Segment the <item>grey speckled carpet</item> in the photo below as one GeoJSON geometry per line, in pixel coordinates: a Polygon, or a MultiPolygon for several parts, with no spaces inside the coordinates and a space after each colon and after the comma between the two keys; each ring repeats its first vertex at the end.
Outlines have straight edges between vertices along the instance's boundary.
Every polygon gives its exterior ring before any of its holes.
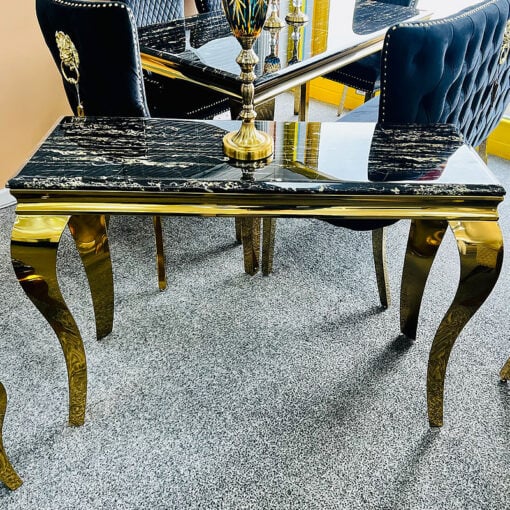
{"type": "MultiPolygon", "coordinates": [[[[426,413],[425,378],[428,351],[433,334],[455,290],[458,268],[453,235],[446,236],[427,284],[416,343],[399,339],[398,293],[408,221],[387,228],[393,305],[385,312],[379,309],[368,233],[355,233],[312,220],[279,220],[273,276],[243,274],[241,248],[234,243],[233,219],[164,218],[169,288],[164,294],[157,290],[151,220],[144,217],[113,217],[109,232],[114,267],[116,312],[113,332],[104,341],[96,342],[90,297],[83,271],[69,234],[62,240],[59,261],[62,288],[83,335],[89,367],[89,395],[85,426],[78,428],[67,427],[67,384],[63,355],[50,328],[27,299],[15,278],[9,260],[9,236],[15,210],[11,207],[0,211],[1,339],[0,375],[10,398],[4,429],[4,444],[25,485],[13,493],[0,485],[0,508],[7,510],[125,509],[510,509],[510,386],[499,382],[498,371],[510,353],[509,281],[508,256],[495,291],[460,336],[451,356],[446,382],[445,425],[441,430],[429,430],[426,413]]],[[[510,164],[492,157],[490,165],[506,187],[510,186],[510,164]]],[[[510,239],[509,203],[500,207],[502,229],[510,239]]]]}

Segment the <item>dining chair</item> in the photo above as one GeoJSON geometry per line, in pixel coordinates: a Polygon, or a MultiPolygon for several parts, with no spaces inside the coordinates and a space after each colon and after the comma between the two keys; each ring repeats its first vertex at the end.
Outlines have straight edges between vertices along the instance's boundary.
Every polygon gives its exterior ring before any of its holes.
{"type": "Polygon", "coordinates": [[[14,490],[18,488],[22,485],[22,481],[12,466],[3,447],[3,437],[2,433],[7,404],[7,393],[2,383],[0,381],[0,479],[9,489],[14,490]]]}
{"type": "MultiPolygon", "coordinates": [[[[36,0],[36,13],[44,39],[61,74],[66,96],[75,116],[106,116],[149,117],[150,113],[145,92],[135,20],[131,8],[122,2],[102,1],[89,2],[82,0],[36,0]]],[[[166,281],[161,218],[153,215],[153,220],[156,242],[156,253],[159,289],[163,291],[166,287],[166,281]]]]}
{"type": "MultiPolygon", "coordinates": [[[[455,125],[468,143],[475,147],[481,147],[482,159],[486,139],[500,121],[510,101],[510,0],[489,0],[469,7],[447,17],[424,22],[420,21],[398,24],[389,29],[385,37],[382,51],[381,90],[379,95],[341,118],[338,122],[378,122],[382,125],[446,123],[455,125]]],[[[390,299],[385,260],[384,227],[396,221],[374,220],[351,221],[347,220],[323,220],[334,225],[356,230],[371,230],[373,251],[379,296],[383,307],[388,307],[390,299]]],[[[270,241],[263,244],[263,257],[268,274],[272,269],[273,247],[270,241]]],[[[274,239],[274,225],[268,223],[268,232],[264,231],[264,238],[274,239]]]]}
{"type": "MultiPolygon", "coordinates": [[[[381,52],[377,52],[361,59],[353,62],[343,67],[327,73],[323,77],[341,84],[344,86],[338,108],[337,114],[342,115],[348,87],[364,92],[364,103],[372,99],[380,88],[381,68],[381,52]]],[[[410,7],[414,7],[418,0],[375,0],[380,2],[410,7]]]]}

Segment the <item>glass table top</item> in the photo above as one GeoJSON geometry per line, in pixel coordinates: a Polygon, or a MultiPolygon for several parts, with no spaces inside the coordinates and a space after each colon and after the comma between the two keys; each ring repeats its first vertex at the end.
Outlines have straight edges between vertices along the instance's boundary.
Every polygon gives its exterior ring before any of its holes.
{"type": "Polygon", "coordinates": [[[239,129],[239,121],[199,121],[147,118],[64,117],[17,176],[9,180],[8,185],[14,196],[18,190],[82,190],[148,192],[275,193],[433,195],[504,195],[504,189],[472,148],[464,144],[454,126],[441,124],[427,125],[383,126],[370,123],[331,122],[257,122],[258,128],[267,131],[274,139],[275,153],[272,161],[252,171],[237,167],[223,154],[222,139],[227,132],[239,129]]]}
{"type": "MultiPolygon", "coordinates": [[[[308,15],[309,21],[305,23],[284,23],[282,30],[265,30],[255,42],[254,49],[260,59],[255,69],[256,78],[254,84],[256,89],[262,89],[264,85],[284,76],[288,79],[290,75],[338,60],[339,55],[347,55],[360,49],[377,39],[381,41],[388,27],[405,20],[423,18],[425,14],[417,9],[373,0],[308,0],[302,10],[308,15]]],[[[242,47],[232,34],[223,11],[215,11],[172,21],[165,24],[147,26],[139,29],[140,48],[142,53],[171,62],[171,68],[201,83],[207,82],[228,90],[238,91],[240,69],[236,61],[242,47]]],[[[284,8],[285,2],[280,2],[279,18],[283,21],[290,8],[284,8]]]]}

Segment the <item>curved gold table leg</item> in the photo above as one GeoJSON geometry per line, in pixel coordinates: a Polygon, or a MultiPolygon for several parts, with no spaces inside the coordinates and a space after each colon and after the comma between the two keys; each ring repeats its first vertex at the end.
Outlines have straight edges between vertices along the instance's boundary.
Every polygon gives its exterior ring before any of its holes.
{"type": "Polygon", "coordinates": [[[23,482],[12,466],[3,447],[3,437],[2,435],[3,425],[7,404],[7,395],[4,386],[0,382],[0,479],[9,489],[14,490],[20,487],[23,482]]]}
{"type": "Polygon", "coordinates": [[[276,225],[276,218],[266,217],[263,220],[262,263],[262,275],[267,276],[272,272],[273,266],[274,248],[276,225]]]}
{"type": "Polygon", "coordinates": [[[167,287],[166,275],[165,268],[165,260],[163,238],[161,216],[153,216],[153,222],[155,235],[156,247],[156,265],[158,277],[158,282],[159,290],[164,291],[167,287]]]}
{"type": "Polygon", "coordinates": [[[419,313],[425,286],[431,267],[447,227],[447,222],[443,220],[415,220],[411,222],[402,275],[400,303],[400,322],[401,332],[409,338],[415,339],[416,335],[419,313]]]}
{"type": "Polygon", "coordinates": [[[83,343],[77,326],[64,300],[59,288],[56,271],[56,262],[58,245],[63,231],[68,223],[69,216],[16,216],[11,238],[11,254],[13,266],[17,277],[26,294],[46,319],[58,337],[63,351],[67,368],[69,391],[69,423],[76,426],[83,424],[85,412],[87,381],[86,359],[83,343]]]}
{"type": "Polygon", "coordinates": [[[450,221],[449,224],[455,236],[460,256],[461,267],[459,285],[453,301],[439,327],[432,344],[429,356],[427,376],[427,400],[430,425],[438,427],[443,425],[443,411],[444,383],[448,360],[455,341],[463,328],[480,307],[489,295],[497,281],[501,269],[503,258],[503,243],[502,234],[497,222],[482,221],[472,222],[450,221]]]}
{"type": "Polygon", "coordinates": [[[388,308],[390,304],[390,290],[389,281],[386,264],[385,245],[385,232],[383,227],[378,229],[372,230],[372,247],[375,269],[377,285],[381,306],[385,308],[388,308]]]}
{"type": "Polygon", "coordinates": [[[113,279],[111,259],[106,228],[107,224],[105,215],[78,215],[70,217],[68,225],[81,259],[87,276],[92,298],[96,323],[96,333],[98,340],[112,332],[114,308],[113,279]]]}
{"type": "Polygon", "coordinates": [[[510,380],[510,357],[506,362],[504,366],[502,368],[500,372],[500,377],[501,381],[506,381],[510,380]]]}

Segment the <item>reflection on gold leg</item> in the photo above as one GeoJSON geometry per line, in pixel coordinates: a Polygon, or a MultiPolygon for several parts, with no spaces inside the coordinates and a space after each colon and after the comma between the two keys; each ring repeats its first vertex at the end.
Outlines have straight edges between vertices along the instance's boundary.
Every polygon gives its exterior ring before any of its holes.
{"type": "Polygon", "coordinates": [[[263,220],[263,236],[262,259],[262,272],[264,276],[268,276],[272,272],[273,266],[274,245],[275,239],[276,222],[276,218],[266,217],[263,220]]]}
{"type": "Polygon", "coordinates": [[[0,382],[0,479],[9,489],[14,490],[20,487],[23,482],[13,468],[7,456],[3,446],[2,432],[4,419],[7,405],[7,395],[4,386],[0,382]]]}
{"type": "Polygon", "coordinates": [[[260,218],[244,217],[241,219],[242,241],[243,245],[244,265],[246,274],[255,275],[259,268],[260,246],[260,218]]]}
{"type": "Polygon", "coordinates": [[[446,230],[447,222],[443,220],[413,220],[411,223],[402,276],[400,303],[400,325],[402,333],[411,339],[415,340],[420,307],[426,282],[433,262],[446,230]]]}
{"type": "Polygon", "coordinates": [[[77,215],[71,217],[68,225],[75,242],[76,247],[80,255],[87,276],[92,298],[96,323],[96,335],[99,340],[111,332],[113,324],[114,305],[112,268],[106,226],[106,217],[99,215],[77,215]]]}
{"type": "Polygon", "coordinates": [[[153,220],[155,236],[156,246],[156,265],[158,277],[158,282],[159,290],[162,291],[166,290],[167,285],[165,267],[165,260],[162,227],[161,216],[153,216],[153,220]]]}
{"type": "Polygon", "coordinates": [[[388,308],[390,304],[390,289],[388,276],[387,272],[385,250],[385,232],[383,227],[378,229],[372,230],[372,247],[377,284],[381,305],[383,308],[388,308]]]}
{"type": "Polygon", "coordinates": [[[488,297],[497,281],[501,269],[503,257],[503,241],[501,231],[497,223],[484,221],[470,222],[450,221],[449,224],[455,236],[460,256],[461,268],[459,284],[455,297],[440,325],[432,344],[429,359],[427,375],[427,400],[430,425],[438,427],[443,425],[443,412],[444,382],[449,356],[455,341],[465,325],[488,297]]]}
{"type": "Polygon", "coordinates": [[[67,368],[69,389],[69,423],[76,426],[83,424],[85,412],[87,381],[86,359],[83,343],[77,326],[61,294],[57,279],[56,268],[57,249],[62,233],[68,222],[70,216],[17,216],[12,232],[11,243],[11,254],[13,266],[19,282],[27,295],[53,328],[60,342],[64,355],[67,368]]]}
{"type": "Polygon", "coordinates": [[[242,225],[241,217],[235,217],[235,233],[236,241],[239,245],[240,244],[242,243],[242,230],[241,223],[242,225]]]}
{"type": "Polygon", "coordinates": [[[506,381],[510,380],[510,358],[509,358],[503,367],[500,372],[500,377],[501,381],[506,381]]]}

